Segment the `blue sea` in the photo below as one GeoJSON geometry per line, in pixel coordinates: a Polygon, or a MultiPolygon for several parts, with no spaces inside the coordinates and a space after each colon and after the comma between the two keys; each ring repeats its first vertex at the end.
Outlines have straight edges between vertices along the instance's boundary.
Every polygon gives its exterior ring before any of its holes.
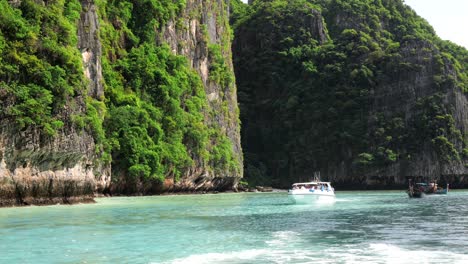
{"type": "Polygon", "coordinates": [[[221,194],[99,198],[95,204],[65,206],[61,205],[41,207],[0,208],[0,263],[412,263],[468,263],[468,191],[454,191],[445,196],[433,196],[420,199],[409,199],[403,191],[338,192],[334,200],[303,205],[296,205],[285,192],[269,193],[231,193],[221,194]]]}

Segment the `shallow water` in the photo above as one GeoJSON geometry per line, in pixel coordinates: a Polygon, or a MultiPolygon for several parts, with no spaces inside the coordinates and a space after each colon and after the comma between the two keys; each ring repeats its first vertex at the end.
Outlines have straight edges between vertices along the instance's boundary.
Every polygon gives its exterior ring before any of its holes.
{"type": "Polygon", "coordinates": [[[286,193],[254,193],[111,198],[97,199],[97,203],[84,205],[12,208],[0,208],[0,263],[254,263],[449,263],[468,263],[468,191],[453,192],[446,196],[427,197],[423,199],[408,199],[403,191],[387,192],[338,192],[335,201],[305,205],[296,205],[288,198],[286,193]]]}

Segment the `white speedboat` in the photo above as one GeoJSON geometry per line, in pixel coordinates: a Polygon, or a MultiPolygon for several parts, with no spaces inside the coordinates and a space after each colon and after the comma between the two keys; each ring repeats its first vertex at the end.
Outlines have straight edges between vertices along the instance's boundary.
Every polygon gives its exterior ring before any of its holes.
{"type": "Polygon", "coordinates": [[[333,199],[335,196],[334,189],[329,182],[312,181],[310,182],[298,183],[294,183],[291,188],[288,192],[289,197],[293,198],[296,203],[305,203],[318,200],[326,200],[333,199]]]}

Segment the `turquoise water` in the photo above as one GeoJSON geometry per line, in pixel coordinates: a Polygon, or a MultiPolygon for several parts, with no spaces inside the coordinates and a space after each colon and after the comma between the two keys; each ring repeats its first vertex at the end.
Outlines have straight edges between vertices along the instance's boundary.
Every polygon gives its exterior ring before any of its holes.
{"type": "Polygon", "coordinates": [[[424,199],[408,199],[403,191],[393,192],[338,192],[335,201],[306,205],[296,205],[283,193],[254,194],[250,193],[200,195],[109,198],[97,199],[97,203],[84,205],[13,208],[0,208],[0,263],[318,263],[468,263],[468,192],[453,192],[446,196],[428,197],[424,199]]]}

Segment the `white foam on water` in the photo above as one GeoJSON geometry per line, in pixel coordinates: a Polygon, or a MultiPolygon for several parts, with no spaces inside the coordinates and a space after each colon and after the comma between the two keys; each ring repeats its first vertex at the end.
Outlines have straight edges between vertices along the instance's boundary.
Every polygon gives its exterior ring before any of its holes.
{"type": "Polygon", "coordinates": [[[295,242],[297,242],[301,239],[298,232],[290,231],[280,231],[272,233],[273,239],[265,241],[266,244],[270,246],[277,247],[281,247],[289,245],[295,242]]]}
{"type": "Polygon", "coordinates": [[[270,240],[265,241],[267,248],[254,249],[216,253],[195,254],[187,257],[172,260],[164,263],[171,264],[188,263],[192,264],[243,263],[251,263],[255,262],[264,263],[319,263],[323,264],[334,263],[345,263],[349,264],[368,263],[408,264],[421,263],[439,263],[462,264],[468,263],[468,254],[459,254],[441,250],[433,251],[417,249],[415,250],[400,247],[396,245],[383,243],[360,244],[333,246],[319,249],[309,248],[305,249],[301,247],[304,241],[299,232],[289,231],[274,231],[270,240]]]}
{"type": "Polygon", "coordinates": [[[338,202],[354,202],[357,200],[353,199],[339,198],[335,198],[335,201],[338,202]]]}
{"type": "MultiPolygon", "coordinates": [[[[397,246],[383,243],[377,243],[366,246],[355,246],[335,247],[319,251],[299,249],[256,249],[233,252],[197,254],[167,262],[173,264],[185,263],[196,264],[233,263],[251,263],[255,262],[266,263],[319,263],[323,264],[328,263],[348,263],[352,264],[365,263],[411,264],[418,263],[439,263],[462,264],[468,263],[468,255],[459,254],[443,251],[432,251],[404,249],[397,246]]],[[[269,242],[274,246],[279,245],[285,241],[289,241],[291,236],[295,236],[295,232],[286,231],[275,234],[281,242],[269,242]]]]}
{"type": "Polygon", "coordinates": [[[458,263],[456,264],[468,263],[468,255],[464,255],[451,252],[442,251],[414,250],[404,249],[394,245],[387,244],[381,243],[375,244],[370,244],[369,248],[371,252],[378,258],[386,261],[386,263],[409,263],[458,263]]]}
{"type": "Polygon", "coordinates": [[[175,264],[184,263],[197,264],[240,263],[252,263],[256,262],[261,263],[276,263],[280,264],[293,263],[319,263],[323,264],[328,263],[336,263],[336,261],[332,259],[325,259],[321,253],[314,253],[308,250],[279,250],[257,249],[255,250],[249,250],[225,253],[211,253],[194,255],[184,258],[176,259],[167,263],[175,264]]]}
{"type": "Polygon", "coordinates": [[[326,249],[321,252],[324,257],[323,259],[314,259],[321,263],[332,263],[341,262],[353,264],[364,263],[413,264],[416,263],[437,263],[464,264],[468,263],[468,254],[459,254],[451,252],[439,250],[435,251],[421,250],[414,250],[401,248],[395,245],[380,243],[372,243],[369,245],[350,245],[338,247],[334,247],[326,249]]]}
{"type": "Polygon", "coordinates": [[[252,261],[259,260],[265,261],[269,263],[286,263],[298,258],[302,260],[307,259],[305,251],[286,249],[295,243],[302,241],[298,232],[290,231],[279,231],[271,233],[273,238],[264,242],[268,245],[268,249],[255,249],[231,252],[219,253],[196,254],[183,258],[175,259],[165,263],[178,264],[186,263],[195,264],[228,263],[251,263],[252,261]]]}

